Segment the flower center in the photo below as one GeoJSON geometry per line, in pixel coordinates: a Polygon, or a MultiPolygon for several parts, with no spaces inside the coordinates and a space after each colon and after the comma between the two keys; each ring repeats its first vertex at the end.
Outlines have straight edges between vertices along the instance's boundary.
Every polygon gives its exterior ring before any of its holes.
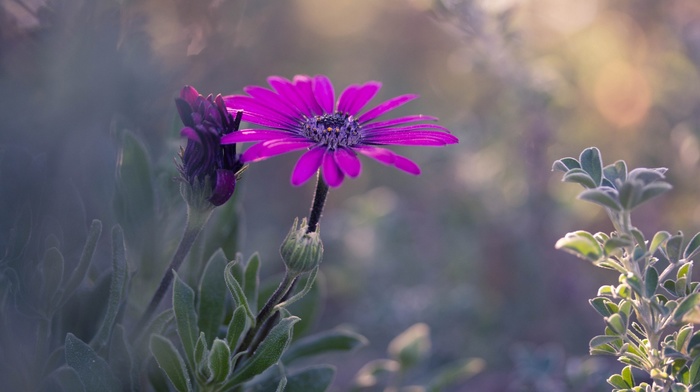
{"type": "Polygon", "coordinates": [[[307,119],[303,127],[303,132],[304,136],[322,145],[326,145],[328,149],[334,150],[339,147],[350,147],[358,144],[361,140],[361,136],[359,131],[360,125],[353,116],[336,112],[333,114],[327,114],[307,119]]]}

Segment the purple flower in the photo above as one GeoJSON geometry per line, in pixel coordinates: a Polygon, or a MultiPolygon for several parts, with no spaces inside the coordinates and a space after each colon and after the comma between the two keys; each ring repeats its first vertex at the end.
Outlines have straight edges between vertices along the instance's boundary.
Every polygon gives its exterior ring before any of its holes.
{"type": "Polygon", "coordinates": [[[411,174],[420,175],[420,169],[414,162],[378,145],[439,146],[457,143],[458,139],[445,128],[433,123],[438,118],[422,115],[410,115],[389,120],[375,121],[384,114],[416,98],[413,94],[402,95],[386,101],[360,114],[363,108],[381,88],[381,83],[373,81],[360,85],[351,85],[341,93],[336,104],[333,86],[328,78],[322,75],[313,76],[298,75],[291,81],[275,75],[267,79],[273,90],[257,86],[248,86],[243,90],[249,95],[236,95],[223,97],[229,110],[243,110],[243,120],[262,126],[266,129],[244,129],[221,138],[222,144],[246,142],[256,142],[241,155],[242,162],[254,162],[296,150],[306,150],[296,164],[291,177],[292,184],[296,186],[303,184],[321,168],[324,179],[329,186],[336,187],[341,185],[345,177],[355,178],[360,175],[361,165],[357,152],[411,174]]]}
{"type": "Polygon", "coordinates": [[[239,129],[242,113],[238,112],[235,118],[227,111],[222,95],[203,97],[192,86],[185,86],[176,100],[176,105],[182,121],[185,126],[181,131],[181,135],[188,139],[185,149],[180,151],[181,162],[178,166],[182,179],[194,189],[200,189],[209,183],[210,189],[204,189],[207,200],[216,207],[225,203],[233,194],[238,174],[244,165],[236,154],[236,148],[235,144],[220,145],[222,136],[233,133],[239,129]]]}

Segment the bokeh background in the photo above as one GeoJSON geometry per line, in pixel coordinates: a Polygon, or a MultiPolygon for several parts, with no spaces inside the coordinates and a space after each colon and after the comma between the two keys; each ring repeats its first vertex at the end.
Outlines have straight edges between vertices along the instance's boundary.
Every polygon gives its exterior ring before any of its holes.
{"type": "MultiPolygon", "coordinates": [[[[59,233],[65,248],[78,254],[90,219],[101,219],[107,228],[121,219],[115,211],[115,179],[124,129],[146,148],[154,179],[152,197],[162,225],[143,231],[171,238],[167,249],[150,249],[153,258],[167,260],[181,229],[184,206],[178,194],[173,160],[181,143],[173,98],[186,83],[205,93],[238,94],[246,84],[264,85],[268,75],[327,74],[339,90],[350,84],[379,79],[384,85],[376,102],[409,92],[422,96],[398,112],[433,114],[461,140],[458,145],[441,148],[396,148],[419,163],[424,173],[416,178],[368,161],[361,177],[331,191],[321,226],[327,256],[323,264],[324,309],[315,322],[318,329],[344,324],[367,336],[371,345],[354,354],[328,358],[339,366],[334,390],[345,390],[360,367],[370,359],[386,357],[386,345],[398,333],[419,321],[431,326],[432,357],[405,381],[419,384],[444,363],[469,356],[485,360],[482,372],[456,386],[455,391],[606,391],[601,375],[620,367],[612,361],[588,358],[587,341],[603,329],[602,320],[587,303],[600,285],[618,278],[552,248],[556,240],[571,230],[611,231],[611,226],[599,207],[575,199],[578,186],[560,183],[560,174],[550,172],[552,161],[594,145],[601,149],[605,164],[624,158],[630,167],[666,167],[675,190],[636,211],[632,222],[646,232],[679,229],[691,234],[700,229],[700,3],[694,0],[482,0],[297,0],[283,1],[261,0],[0,0],[0,250],[23,203],[34,203],[44,233],[59,233]]],[[[293,188],[288,181],[296,157],[291,154],[251,165],[239,187],[235,204],[241,211],[237,251],[262,254],[264,276],[272,276],[281,270],[277,250],[294,217],[308,213],[314,184],[293,188]]],[[[146,277],[159,275],[166,262],[149,266],[132,259],[130,268],[146,277]]],[[[145,246],[132,236],[135,249],[145,246]]]]}

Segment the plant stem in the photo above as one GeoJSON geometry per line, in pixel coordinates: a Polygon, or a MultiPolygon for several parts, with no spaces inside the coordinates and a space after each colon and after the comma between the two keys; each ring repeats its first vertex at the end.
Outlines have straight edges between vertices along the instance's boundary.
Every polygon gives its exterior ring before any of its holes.
{"type": "Polygon", "coordinates": [[[192,208],[188,204],[187,213],[187,220],[185,230],[177,249],[172,258],[171,262],[162,279],[147,308],[138,322],[134,330],[134,336],[137,336],[150,320],[158,306],[168,290],[176,272],[182,264],[198,236],[211,215],[212,209],[201,210],[192,208]]]}
{"type": "Polygon", "coordinates": [[[309,218],[307,233],[316,232],[319,221],[320,221],[326,198],[328,194],[329,188],[323,179],[320,170],[317,176],[317,181],[315,193],[310,213],[309,218]]]}
{"type": "MultiPolygon", "coordinates": [[[[273,294],[272,294],[258,314],[256,318],[256,323],[253,328],[249,329],[239,347],[234,353],[239,353],[248,350],[253,342],[253,340],[270,316],[275,312],[274,307],[283,300],[292,287],[298,275],[294,274],[290,274],[287,270],[283,279],[273,294]]],[[[253,353],[249,353],[245,356],[247,357],[253,353]]]]}

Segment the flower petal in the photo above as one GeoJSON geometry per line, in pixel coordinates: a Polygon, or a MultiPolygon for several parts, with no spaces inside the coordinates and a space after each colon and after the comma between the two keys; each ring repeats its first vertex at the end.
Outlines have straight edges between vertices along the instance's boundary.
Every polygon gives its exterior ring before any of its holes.
{"type": "Polygon", "coordinates": [[[335,160],[338,166],[344,174],[351,178],[355,178],[359,176],[361,172],[361,163],[354,151],[348,148],[340,148],[336,150],[334,156],[335,160]]]}
{"type": "Polygon", "coordinates": [[[259,141],[277,139],[283,139],[291,137],[290,133],[285,131],[264,129],[244,129],[222,136],[221,140],[221,144],[228,144],[259,141]]]}
{"type": "Polygon", "coordinates": [[[273,89],[278,92],[281,97],[286,100],[300,111],[309,117],[313,117],[313,114],[302,96],[303,91],[301,91],[290,81],[284,78],[277,76],[268,77],[268,82],[273,89]]]}
{"type": "Polygon", "coordinates": [[[420,168],[414,162],[387,149],[370,146],[363,146],[361,147],[355,147],[354,150],[378,161],[386,165],[393,166],[410,174],[416,175],[420,174],[420,168]]]}
{"type": "Polygon", "coordinates": [[[303,114],[300,110],[286,100],[281,97],[276,93],[268,89],[258,86],[247,86],[243,90],[252,97],[259,101],[267,103],[267,106],[273,106],[290,117],[297,118],[303,114]]]}
{"type": "Polygon", "coordinates": [[[327,150],[323,156],[322,169],[323,178],[330,187],[337,187],[341,185],[344,179],[344,175],[340,168],[334,159],[335,151],[327,150]]]}
{"type": "Polygon", "coordinates": [[[312,86],[313,84],[312,78],[307,75],[296,75],[293,79],[293,83],[297,90],[299,95],[304,101],[306,105],[310,110],[311,116],[315,114],[320,115],[324,114],[323,110],[314,97],[313,88],[312,86]]]}
{"type": "Polygon", "coordinates": [[[180,98],[182,99],[191,105],[194,105],[195,102],[199,96],[200,95],[198,91],[194,88],[191,86],[187,85],[181,90],[180,94],[180,98]]]}
{"type": "Polygon", "coordinates": [[[292,185],[297,186],[301,185],[314,175],[318,170],[322,163],[324,154],[327,150],[323,147],[315,147],[302,155],[297,162],[293,170],[291,180],[292,185]]]}
{"type": "Polygon", "coordinates": [[[360,87],[359,85],[350,85],[342,92],[338,100],[338,111],[342,113],[350,113],[348,109],[350,108],[356,97],[358,91],[360,87]]]}
{"type": "Polygon", "coordinates": [[[252,97],[238,95],[228,96],[224,98],[227,107],[236,110],[242,110],[244,113],[244,120],[253,122],[255,118],[261,117],[292,127],[297,125],[299,116],[285,113],[285,109],[288,113],[289,109],[285,106],[279,105],[272,103],[263,104],[263,102],[252,97]],[[254,118],[250,115],[256,115],[254,118]]]}
{"type": "Polygon", "coordinates": [[[413,115],[401,117],[389,120],[382,121],[364,125],[363,127],[365,130],[369,130],[389,128],[396,126],[396,125],[420,121],[436,121],[439,119],[437,117],[429,116],[420,114],[418,115],[413,115]]]}
{"type": "Polygon", "coordinates": [[[347,112],[352,115],[357,115],[362,108],[375,96],[380,89],[382,85],[380,82],[375,81],[371,81],[366,83],[358,89],[357,93],[355,94],[354,99],[348,107],[347,112]]]}
{"type": "Polygon", "coordinates": [[[363,139],[363,143],[372,144],[408,145],[441,146],[458,143],[458,139],[454,136],[448,133],[429,131],[400,132],[388,131],[384,133],[366,135],[363,139]]]}
{"type": "Polygon", "coordinates": [[[183,127],[180,132],[181,136],[185,137],[190,140],[201,143],[201,139],[199,135],[196,130],[190,127],[183,127]]]}
{"type": "Polygon", "coordinates": [[[317,75],[313,78],[313,82],[312,86],[314,95],[318,103],[324,111],[326,113],[334,113],[334,103],[335,99],[334,94],[334,90],[331,82],[326,76],[322,75],[317,75]]]}
{"type": "Polygon", "coordinates": [[[241,161],[245,163],[248,162],[254,162],[266,159],[271,157],[289,152],[303,149],[309,147],[312,143],[312,142],[300,139],[279,139],[260,142],[249,147],[241,156],[241,161]]]}
{"type": "Polygon", "coordinates": [[[406,94],[393,98],[382,103],[360,116],[359,116],[358,120],[361,124],[372,120],[414,99],[418,98],[418,95],[412,94],[406,94]]]}
{"type": "Polygon", "coordinates": [[[236,175],[232,170],[216,169],[216,183],[211,196],[210,196],[209,200],[214,206],[219,206],[227,202],[234,192],[236,183],[236,175]]]}

